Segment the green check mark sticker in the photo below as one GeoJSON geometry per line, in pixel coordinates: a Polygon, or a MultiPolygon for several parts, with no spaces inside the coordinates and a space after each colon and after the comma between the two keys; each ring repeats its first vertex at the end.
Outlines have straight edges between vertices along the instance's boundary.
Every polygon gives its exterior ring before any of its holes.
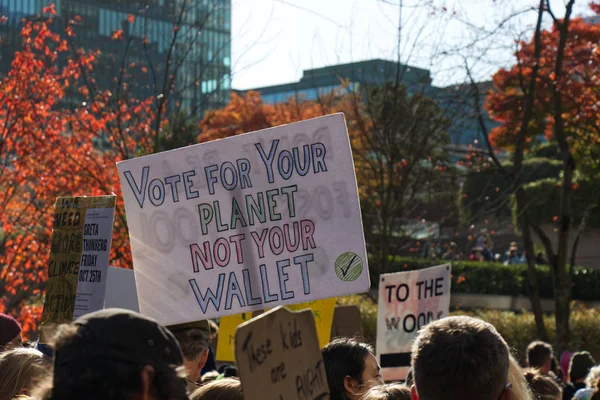
{"type": "Polygon", "coordinates": [[[340,280],[347,281],[347,282],[354,281],[359,278],[362,273],[363,269],[363,262],[361,258],[356,254],[352,252],[346,252],[338,256],[336,260],[334,265],[336,274],[340,280]]]}

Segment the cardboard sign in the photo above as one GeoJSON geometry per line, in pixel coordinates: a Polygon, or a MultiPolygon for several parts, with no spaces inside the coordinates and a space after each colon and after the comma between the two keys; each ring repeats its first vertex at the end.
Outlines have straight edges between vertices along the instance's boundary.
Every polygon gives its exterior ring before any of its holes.
{"type": "Polygon", "coordinates": [[[239,326],[235,335],[235,351],[239,373],[243,388],[245,400],[272,400],[291,399],[306,400],[329,399],[329,388],[317,336],[313,314],[308,310],[293,312],[281,307],[279,307],[239,326]]]}
{"type": "Polygon", "coordinates": [[[411,356],[411,346],[419,331],[429,322],[446,317],[449,315],[451,276],[451,264],[447,264],[420,270],[381,275],[379,289],[377,332],[377,354],[382,370],[383,379],[387,381],[394,380],[404,380],[410,366],[411,356]]]}
{"type": "Polygon", "coordinates": [[[134,271],[132,269],[120,268],[109,266],[106,283],[106,290],[104,308],[121,308],[137,312],[139,312],[139,307],[137,295],[134,271]]]}
{"type": "Polygon", "coordinates": [[[342,337],[361,337],[363,334],[362,321],[360,313],[360,309],[358,305],[337,305],[335,308],[331,330],[331,338],[342,337]]]}
{"type": "Polygon", "coordinates": [[[320,348],[322,348],[331,340],[331,329],[333,321],[335,306],[337,298],[330,298],[328,299],[319,300],[288,306],[286,307],[293,311],[300,311],[306,309],[310,309],[314,316],[320,348]]]}
{"type": "MultiPolygon", "coordinates": [[[[110,252],[116,195],[92,197],[57,197],[55,204],[53,227],[46,294],[42,319],[42,325],[47,328],[51,325],[70,322],[80,316],[103,308],[106,285],[106,278],[110,252]]],[[[44,329],[42,329],[42,339],[44,339],[44,329]]]]}
{"type": "MultiPolygon", "coordinates": [[[[300,311],[306,309],[310,309],[314,315],[319,343],[320,348],[325,346],[330,340],[331,330],[336,300],[336,298],[325,299],[288,306],[286,307],[293,311],[300,311]]],[[[219,361],[226,361],[231,362],[235,361],[234,348],[234,334],[237,327],[244,322],[252,318],[251,314],[243,313],[235,315],[222,317],[220,320],[219,333],[219,339],[217,344],[216,359],[219,361]]]]}
{"type": "Polygon", "coordinates": [[[343,114],[334,114],[297,123],[120,162],[118,166],[130,236],[140,311],[166,325],[206,319],[365,291],[370,285],[358,194],[350,145],[343,114]]]}

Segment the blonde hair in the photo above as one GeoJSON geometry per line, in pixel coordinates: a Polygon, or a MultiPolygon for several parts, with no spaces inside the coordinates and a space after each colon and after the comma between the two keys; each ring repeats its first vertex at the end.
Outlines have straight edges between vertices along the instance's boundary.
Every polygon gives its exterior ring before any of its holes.
{"type": "Polygon", "coordinates": [[[239,380],[234,378],[226,378],[211,382],[195,390],[190,396],[190,400],[243,400],[242,386],[239,380]]]}
{"type": "Polygon", "coordinates": [[[509,358],[508,383],[512,384],[511,385],[511,390],[513,395],[513,399],[518,400],[534,400],[534,397],[526,380],[524,375],[524,371],[514,357],[510,354],[509,358]]]}
{"type": "Polygon", "coordinates": [[[595,388],[597,383],[600,378],[600,366],[595,366],[590,369],[586,378],[585,382],[588,389],[593,389],[595,388]]]}
{"type": "Polygon", "coordinates": [[[361,400],[411,400],[411,391],[406,385],[395,383],[392,384],[389,384],[378,386],[372,388],[363,396],[361,400]]]}
{"type": "Polygon", "coordinates": [[[51,362],[45,359],[42,353],[37,350],[29,348],[16,348],[0,354],[0,369],[2,372],[0,375],[0,400],[10,400],[21,394],[25,394],[30,393],[35,386],[42,380],[51,374],[51,362]]]}

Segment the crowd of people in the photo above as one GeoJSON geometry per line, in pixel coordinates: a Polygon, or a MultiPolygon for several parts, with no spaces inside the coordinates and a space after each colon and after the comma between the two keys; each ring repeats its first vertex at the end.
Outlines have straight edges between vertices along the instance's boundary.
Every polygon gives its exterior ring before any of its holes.
{"type": "MultiPolygon", "coordinates": [[[[234,367],[218,372],[210,349],[218,328],[208,321],[165,327],[141,314],[120,309],[106,309],[80,317],[73,323],[59,326],[49,346],[26,347],[21,341],[19,323],[11,317],[0,313],[0,400],[53,400],[76,399],[129,400],[244,400],[243,389],[234,367]]],[[[589,352],[565,353],[558,362],[550,345],[539,341],[531,342],[526,351],[526,368],[522,368],[513,356],[506,342],[492,325],[473,317],[457,316],[432,322],[424,327],[413,344],[410,369],[405,382],[384,383],[372,346],[353,338],[336,338],[321,349],[331,400],[454,400],[463,399],[498,400],[600,400],[600,369],[589,352]]]]}
{"type": "MultiPolygon", "coordinates": [[[[505,265],[524,264],[526,260],[525,252],[520,249],[517,243],[513,241],[504,252],[499,253],[497,252],[491,235],[487,229],[482,229],[474,242],[474,247],[470,247],[470,251],[465,252],[461,252],[455,242],[450,242],[444,245],[441,241],[433,240],[427,241],[423,247],[420,257],[435,260],[459,261],[460,260],[477,261],[481,262],[486,261],[492,261],[501,262],[505,265]]],[[[538,253],[535,259],[537,264],[547,264],[542,253],[538,253]]]]}

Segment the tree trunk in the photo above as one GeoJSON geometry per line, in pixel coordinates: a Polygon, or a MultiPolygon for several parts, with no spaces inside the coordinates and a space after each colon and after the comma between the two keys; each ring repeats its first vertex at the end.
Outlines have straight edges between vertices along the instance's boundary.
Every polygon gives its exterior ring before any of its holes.
{"type": "Polygon", "coordinates": [[[537,276],[533,243],[531,236],[531,231],[525,208],[526,200],[522,189],[518,189],[515,195],[517,200],[517,204],[520,228],[522,233],[523,244],[526,256],[527,264],[528,295],[532,308],[536,325],[536,331],[539,339],[545,341],[549,340],[548,334],[545,327],[543,319],[543,313],[539,291],[538,279],[537,276]]]}
{"type": "Polygon", "coordinates": [[[569,270],[568,259],[569,232],[571,224],[572,194],[572,185],[574,169],[570,165],[571,161],[565,161],[565,167],[563,175],[563,183],[561,201],[561,214],[558,243],[558,249],[555,267],[555,289],[556,337],[556,344],[558,351],[562,351],[568,348],[570,337],[570,328],[569,323],[572,280],[569,270]]]}

